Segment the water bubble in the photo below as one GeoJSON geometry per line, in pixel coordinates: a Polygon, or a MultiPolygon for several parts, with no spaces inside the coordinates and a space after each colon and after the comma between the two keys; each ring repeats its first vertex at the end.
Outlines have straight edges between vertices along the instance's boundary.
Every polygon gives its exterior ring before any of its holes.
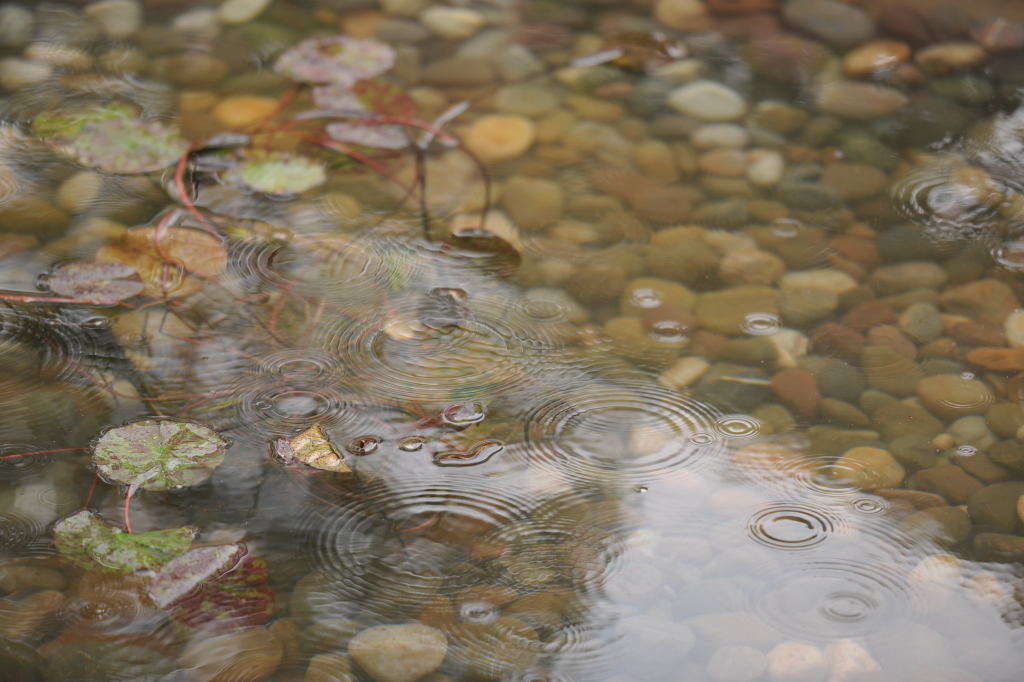
{"type": "Polygon", "coordinates": [[[781,321],[778,316],[768,313],[750,313],[745,317],[741,326],[743,331],[752,336],[764,336],[771,335],[779,331],[781,327],[781,321]]]}
{"type": "Polygon", "coordinates": [[[663,301],[659,293],[653,289],[640,287],[633,290],[630,301],[633,306],[644,309],[652,309],[661,306],[663,301]]]}
{"type": "Polygon", "coordinates": [[[689,442],[695,445],[709,445],[715,442],[715,437],[713,434],[705,432],[697,432],[689,436],[689,442]]]}
{"type": "Polygon", "coordinates": [[[405,452],[415,452],[421,450],[426,442],[426,438],[419,436],[410,436],[400,440],[398,446],[399,449],[405,452]]]}
{"type": "Polygon", "coordinates": [[[956,448],[956,452],[958,456],[965,457],[970,457],[976,455],[978,451],[976,447],[969,445],[964,444],[956,448]]]}
{"type": "Polygon", "coordinates": [[[665,320],[659,320],[650,325],[650,333],[660,341],[668,343],[681,343],[687,339],[687,334],[690,330],[690,326],[680,321],[667,319],[665,320]]]}
{"type": "Polygon", "coordinates": [[[798,220],[790,218],[776,218],[771,224],[773,234],[778,237],[783,238],[795,238],[801,231],[803,224],[798,220]]]}
{"type": "Polygon", "coordinates": [[[861,497],[852,501],[851,505],[856,511],[867,514],[876,514],[884,511],[889,508],[883,499],[875,497],[861,497]]]}
{"type": "Polygon", "coordinates": [[[754,438],[760,433],[761,425],[757,419],[751,416],[742,414],[733,414],[720,417],[715,424],[715,428],[717,432],[724,436],[732,438],[754,438]]]}
{"type": "Polygon", "coordinates": [[[363,456],[372,454],[378,450],[382,442],[380,437],[372,435],[366,435],[352,439],[346,446],[347,451],[356,456],[363,456]]]}
{"type": "Polygon", "coordinates": [[[960,374],[960,378],[964,380],[972,380],[976,378],[976,376],[973,372],[965,371],[960,374]]]}
{"type": "Polygon", "coordinates": [[[457,428],[464,428],[482,422],[486,416],[485,410],[481,404],[472,402],[464,402],[451,405],[445,408],[442,413],[442,418],[444,422],[457,428]]]}
{"type": "Polygon", "coordinates": [[[464,622],[476,624],[486,624],[494,622],[500,616],[500,610],[496,605],[486,602],[480,601],[464,602],[459,609],[459,617],[464,622]]]}
{"type": "Polygon", "coordinates": [[[645,493],[649,491],[649,487],[647,486],[642,485],[634,487],[634,492],[642,494],[643,493],[645,493]]]}

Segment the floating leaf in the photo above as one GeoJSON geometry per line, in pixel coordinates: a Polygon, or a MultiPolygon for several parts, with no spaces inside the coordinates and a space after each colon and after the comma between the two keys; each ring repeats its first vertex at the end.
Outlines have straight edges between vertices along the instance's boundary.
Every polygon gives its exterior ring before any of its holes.
{"type": "Polygon", "coordinates": [[[235,567],[246,553],[245,546],[237,544],[199,547],[194,548],[169,561],[153,575],[148,588],[149,595],[160,608],[166,608],[195,592],[203,584],[222,576],[235,567]]]}
{"type": "Polygon", "coordinates": [[[50,274],[46,281],[47,286],[55,293],[66,297],[91,300],[115,302],[129,298],[142,292],[145,286],[138,278],[138,274],[134,268],[125,264],[109,262],[82,262],[63,265],[50,274]]]}
{"type": "Polygon", "coordinates": [[[280,437],[275,443],[275,455],[287,463],[297,460],[307,465],[318,469],[340,473],[351,473],[351,469],[344,461],[341,455],[336,451],[319,425],[314,425],[302,433],[289,440],[280,437]]]}
{"type": "Polygon", "coordinates": [[[128,573],[140,570],[150,570],[158,568],[186,551],[195,536],[195,529],[185,527],[130,534],[107,524],[95,513],[83,510],[61,520],[54,527],[55,544],[59,552],[74,564],[86,569],[128,573]]]}
{"type": "Polygon", "coordinates": [[[336,122],[328,125],[325,130],[331,138],[338,141],[380,149],[401,149],[409,146],[409,140],[402,126],[368,122],[336,122]]]}
{"type": "Polygon", "coordinates": [[[115,174],[137,174],[160,170],[176,163],[188,149],[188,143],[173,129],[158,121],[120,118],[88,122],[67,144],[64,151],[84,166],[115,174]]]}
{"type": "Polygon", "coordinates": [[[202,278],[212,278],[222,273],[227,264],[227,254],[223,243],[211,234],[188,228],[174,227],[164,228],[162,234],[157,227],[144,227],[128,231],[117,241],[101,248],[96,254],[95,261],[118,263],[130,266],[139,273],[144,285],[143,293],[154,298],[187,296],[199,290],[203,285],[202,278]]]}
{"type": "Polygon", "coordinates": [[[93,460],[101,474],[109,480],[149,490],[163,490],[199,484],[207,479],[223,459],[227,444],[214,430],[196,423],[155,418],[142,420],[109,430],[100,437],[93,449],[93,460]]]}
{"type": "Polygon", "coordinates": [[[326,181],[326,174],[323,164],[307,157],[295,156],[277,153],[273,154],[253,156],[237,164],[226,173],[225,178],[230,182],[247,190],[272,195],[289,195],[298,194],[320,185],[326,181]]]}
{"type": "Polygon", "coordinates": [[[266,622],[272,614],[275,601],[274,591],[266,584],[269,573],[265,561],[251,556],[244,545],[226,545],[224,546],[196,548],[165,565],[155,577],[150,593],[158,605],[168,610],[175,619],[192,627],[221,632],[229,630],[258,626],[266,622]]]}
{"type": "Polygon", "coordinates": [[[68,112],[42,112],[32,120],[31,126],[34,133],[39,137],[43,139],[61,138],[67,140],[77,135],[88,124],[93,122],[126,119],[134,119],[138,114],[137,109],[131,105],[119,102],[111,102],[102,105],[68,112]]]}
{"type": "Polygon", "coordinates": [[[395,60],[395,50],[385,43],[367,38],[354,38],[347,35],[304,40],[281,54],[274,66],[274,70],[298,82],[352,84],[361,79],[371,78],[390,69],[395,60]]]}

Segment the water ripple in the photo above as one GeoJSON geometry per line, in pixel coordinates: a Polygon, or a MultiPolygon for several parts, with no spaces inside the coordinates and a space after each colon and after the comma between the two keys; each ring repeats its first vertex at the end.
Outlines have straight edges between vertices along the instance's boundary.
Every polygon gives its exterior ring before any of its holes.
{"type": "Polygon", "coordinates": [[[622,386],[606,385],[578,390],[544,401],[526,416],[523,428],[530,462],[564,471],[571,477],[582,480],[608,475],[648,480],[675,470],[700,466],[704,461],[713,460],[722,447],[720,441],[705,437],[716,430],[717,413],[709,406],[657,386],[636,383],[622,386]]]}
{"type": "Polygon", "coordinates": [[[747,527],[749,536],[759,543],[769,547],[788,550],[796,550],[814,547],[826,541],[842,523],[839,517],[826,508],[804,503],[775,503],[759,510],[749,518],[747,527]]]}

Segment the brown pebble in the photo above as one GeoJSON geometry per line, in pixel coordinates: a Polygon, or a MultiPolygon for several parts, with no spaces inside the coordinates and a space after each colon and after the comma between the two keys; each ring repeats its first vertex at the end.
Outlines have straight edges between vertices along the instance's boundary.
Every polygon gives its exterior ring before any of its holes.
{"type": "Polygon", "coordinates": [[[816,328],[810,337],[810,347],[817,353],[827,355],[854,362],[858,361],[866,342],[862,335],[850,328],[830,321],[816,328]]]}
{"type": "Polygon", "coordinates": [[[900,489],[877,489],[873,494],[883,497],[895,506],[903,506],[918,510],[936,507],[943,507],[948,505],[947,500],[938,494],[914,490],[900,489]]]}
{"type": "Polygon", "coordinates": [[[900,329],[890,326],[882,326],[870,329],[867,334],[867,340],[869,344],[887,346],[899,354],[911,360],[917,360],[917,349],[913,341],[904,334],[900,329]]]}
{"type": "Polygon", "coordinates": [[[857,263],[866,268],[873,268],[878,265],[880,258],[876,242],[871,239],[842,235],[829,240],[828,246],[842,257],[857,263]]]}
{"type": "Polygon", "coordinates": [[[706,5],[711,12],[717,14],[744,14],[754,12],[773,12],[778,8],[780,0],[707,0],[706,5]]]}
{"type": "Polygon", "coordinates": [[[968,474],[958,466],[950,464],[923,469],[913,474],[909,481],[911,487],[936,493],[955,504],[965,504],[974,493],[983,488],[984,484],[968,474]]]}
{"type": "Polygon", "coordinates": [[[817,413],[821,399],[821,395],[814,376],[811,372],[799,367],[784,368],[773,375],[771,381],[771,387],[773,392],[785,406],[802,416],[808,418],[813,418],[817,413]]]}
{"type": "Polygon", "coordinates": [[[843,316],[842,323],[853,330],[862,331],[884,324],[893,324],[896,320],[896,314],[891,304],[884,301],[873,300],[858,304],[843,316]]]}
{"type": "Polygon", "coordinates": [[[1006,372],[1019,372],[1024,371],[1024,348],[977,348],[968,352],[966,358],[968,362],[992,370],[1006,372]]]}
{"type": "Polygon", "coordinates": [[[1007,345],[1003,325],[994,322],[978,321],[972,321],[956,324],[949,333],[953,339],[962,344],[970,346],[998,347],[1007,345]]]}
{"type": "Polygon", "coordinates": [[[699,330],[692,335],[689,349],[693,354],[709,360],[713,360],[717,358],[728,340],[727,336],[707,330],[699,330]]]}
{"type": "Polygon", "coordinates": [[[1024,47],[1024,24],[1013,22],[1001,17],[980,20],[973,25],[970,30],[970,37],[989,51],[994,52],[1016,50],[1024,47]]]}

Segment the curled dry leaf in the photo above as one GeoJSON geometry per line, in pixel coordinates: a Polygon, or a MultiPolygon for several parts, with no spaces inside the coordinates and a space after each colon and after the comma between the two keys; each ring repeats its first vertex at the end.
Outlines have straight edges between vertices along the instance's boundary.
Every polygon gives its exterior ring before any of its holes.
{"type": "Polygon", "coordinates": [[[59,267],[50,274],[46,281],[47,286],[55,293],[67,297],[87,300],[117,302],[139,294],[144,290],[145,286],[138,278],[138,274],[134,268],[126,264],[110,262],[80,262],[67,264],[59,267]]]}
{"type": "Polygon", "coordinates": [[[138,174],[161,170],[176,163],[188,149],[188,144],[176,130],[158,121],[137,119],[116,118],[88,122],[67,143],[61,150],[83,165],[113,174],[138,174]]]}
{"type": "Polygon", "coordinates": [[[142,420],[109,430],[100,437],[93,448],[93,460],[100,474],[109,480],[148,490],[165,490],[202,483],[223,460],[227,444],[215,431],[203,425],[191,422],[155,418],[142,420]]]}
{"type": "Polygon", "coordinates": [[[344,461],[343,457],[336,451],[319,425],[314,425],[305,431],[291,439],[277,438],[274,444],[274,454],[285,463],[291,463],[296,460],[314,468],[339,473],[351,473],[351,469],[344,461]]]}
{"type": "Polygon", "coordinates": [[[121,263],[132,267],[138,272],[144,285],[143,294],[156,298],[170,298],[187,296],[201,289],[203,284],[202,278],[212,278],[222,273],[227,264],[227,254],[223,243],[217,238],[207,233],[187,228],[173,227],[165,228],[161,234],[157,227],[143,227],[126,232],[118,241],[103,247],[96,253],[95,261],[121,263]]]}
{"type": "Polygon", "coordinates": [[[249,191],[278,196],[287,196],[301,193],[323,184],[326,180],[326,172],[323,164],[310,158],[279,153],[263,155],[254,155],[241,161],[228,170],[224,177],[229,183],[249,191]]]}
{"type": "Polygon", "coordinates": [[[395,50],[388,45],[374,39],[345,36],[306,39],[281,54],[274,66],[275,71],[296,81],[310,83],[333,83],[350,85],[361,79],[371,78],[390,69],[395,60],[395,50]]]}
{"type": "Polygon", "coordinates": [[[195,529],[186,527],[150,531],[130,534],[109,525],[94,512],[83,510],[61,520],[54,527],[54,542],[59,552],[71,562],[85,569],[124,573],[156,569],[185,552],[195,536],[195,529]]]}

